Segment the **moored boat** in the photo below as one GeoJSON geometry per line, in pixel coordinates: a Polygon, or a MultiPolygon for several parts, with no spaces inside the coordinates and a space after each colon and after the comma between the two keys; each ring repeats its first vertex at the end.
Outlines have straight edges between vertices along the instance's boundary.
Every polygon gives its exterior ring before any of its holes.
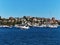
{"type": "Polygon", "coordinates": [[[25,29],[29,29],[31,27],[27,26],[19,26],[20,28],[25,29]]]}
{"type": "Polygon", "coordinates": [[[57,25],[48,25],[48,27],[53,28],[57,28],[59,26],[57,25]]]}
{"type": "Polygon", "coordinates": [[[4,25],[1,26],[7,28],[10,26],[4,25]]]}
{"type": "Polygon", "coordinates": [[[30,27],[26,25],[15,25],[16,28],[27,29],[31,28],[30,27]]]}

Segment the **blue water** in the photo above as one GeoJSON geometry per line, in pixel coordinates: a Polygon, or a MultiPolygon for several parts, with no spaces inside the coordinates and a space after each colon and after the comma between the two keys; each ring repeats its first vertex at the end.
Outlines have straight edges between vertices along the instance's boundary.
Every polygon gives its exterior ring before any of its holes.
{"type": "Polygon", "coordinates": [[[56,28],[42,28],[34,27],[30,27],[30,29],[26,30],[13,27],[14,28],[0,28],[0,45],[60,45],[60,27],[56,28]]]}

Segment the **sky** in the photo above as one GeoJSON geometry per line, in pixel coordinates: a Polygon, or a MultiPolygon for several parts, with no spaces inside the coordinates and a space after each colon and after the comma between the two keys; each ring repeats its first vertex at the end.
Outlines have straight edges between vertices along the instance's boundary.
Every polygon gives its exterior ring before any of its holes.
{"type": "Polygon", "coordinates": [[[0,16],[5,17],[6,18],[11,16],[12,17],[17,17],[28,16],[41,17],[50,18],[55,17],[56,19],[60,19],[60,0],[0,0],[0,16]]]}

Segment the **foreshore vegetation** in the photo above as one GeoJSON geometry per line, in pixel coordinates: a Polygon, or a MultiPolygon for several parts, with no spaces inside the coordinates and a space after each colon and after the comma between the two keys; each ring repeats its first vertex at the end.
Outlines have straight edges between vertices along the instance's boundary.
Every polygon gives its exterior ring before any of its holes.
{"type": "Polygon", "coordinates": [[[53,16],[50,20],[50,18],[46,18],[42,17],[44,18],[36,17],[24,16],[20,18],[18,17],[13,18],[15,17],[9,17],[8,19],[6,18],[1,18],[1,15],[0,17],[0,25],[4,25],[11,26],[12,24],[12,26],[24,24],[30,26],[36,25],[39,26],[43,24],[44,25],[48,23],[49,24],[53,25],[57,24],[60,25],[60,20],[56,20],[53,16]]]}

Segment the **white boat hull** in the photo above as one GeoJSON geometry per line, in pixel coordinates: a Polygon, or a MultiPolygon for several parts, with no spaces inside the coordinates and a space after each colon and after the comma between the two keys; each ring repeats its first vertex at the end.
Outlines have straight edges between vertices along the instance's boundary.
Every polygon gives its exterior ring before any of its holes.
{"type": "Polygon", "coordinates": [[[29,27],[23,26],[19,26],[20,28],[25,29],[29,29],[29,27]]]}
{"type": "Polygon", "coordinates": [[[50,25],[47,27],[53,28],[57,28],[59,26],[55,25],[50,25]]]}

